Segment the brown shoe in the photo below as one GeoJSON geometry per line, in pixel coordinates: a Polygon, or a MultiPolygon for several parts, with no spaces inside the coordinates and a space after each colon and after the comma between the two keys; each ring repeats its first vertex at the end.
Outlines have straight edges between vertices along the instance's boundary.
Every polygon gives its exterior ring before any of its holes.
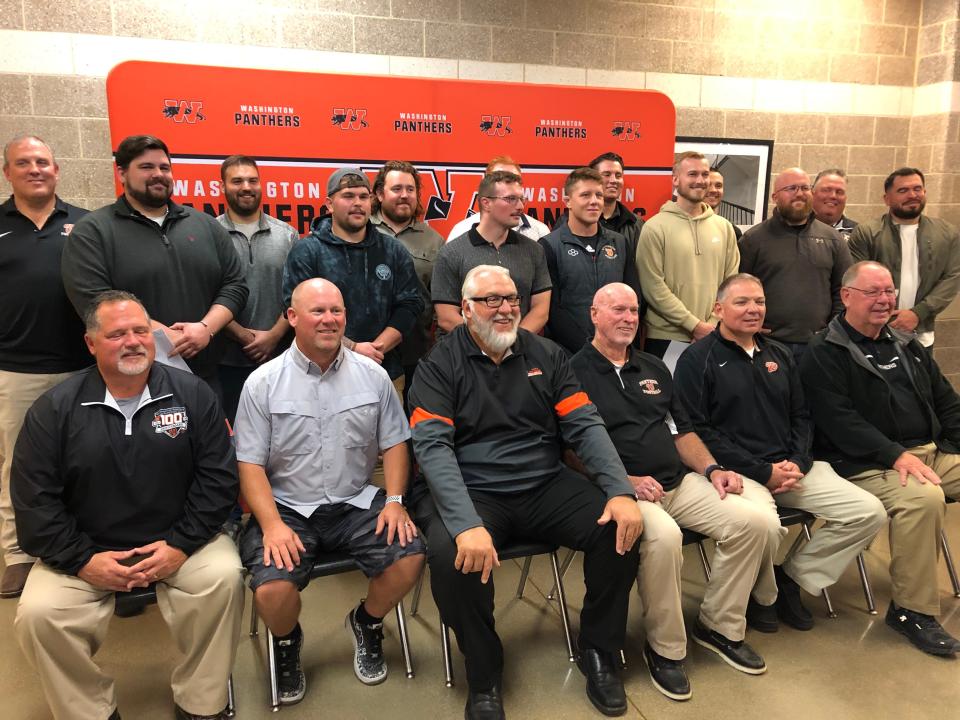
{"type": "Polygon", "coordinates": [[[22,592],[29,574],[34,564],[32,561],[28,563],[17,563],[6,567],[0,582],[0,598],[15,598],[20,596],[22,592]]]}

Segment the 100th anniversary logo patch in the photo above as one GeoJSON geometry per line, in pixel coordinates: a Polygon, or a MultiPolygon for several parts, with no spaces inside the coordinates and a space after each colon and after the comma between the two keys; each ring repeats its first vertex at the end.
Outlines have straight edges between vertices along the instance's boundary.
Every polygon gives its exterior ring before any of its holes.
{"type": "Polygon", "coordinates": [[[152,426],[157,434],[165,434],[171,438],[175,438],[182,432],[186,431],[188,426],[188,417],[185,407],[174,407],[158,410],[155,414],[152,422],[152,426]]]}

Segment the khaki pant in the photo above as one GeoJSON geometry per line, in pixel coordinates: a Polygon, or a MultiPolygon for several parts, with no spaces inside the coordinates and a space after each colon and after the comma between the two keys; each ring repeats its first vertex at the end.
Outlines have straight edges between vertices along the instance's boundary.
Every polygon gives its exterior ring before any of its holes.
{"type": "Polygon", "coordinates": [[[772,495],[761,485],[744,477],[743,493],[721,499],[712,484],[702,475],[688,472],[678,487],[666,493],[660,503],[638,501],[645,522],[640,544],[640,563],[639,584],[647,640],[657,653],[676,661],[686,655],[686,636],[680,602],[681,537],[678,525],[710,537],[717,541],[711,580],[707,586],[699,617],[704,625],[732,640],[743,640],[746,628],[745,613],[751,591],[757,602],[767,606],[775,602],[778,593],[772,565],[780,542],[787,530],[780,525],[772,495]]]}
{"type": "MultiPolygon", "coordinates": [[[[383,469],[382,457],[379,457],[375,467],[371,479],[371,483],[379,488],[386,489],[385,481],[385,477],[383,469]]],[[[398,395],[402,403],[403,397],[403,393],[405,386],[405,376],[401,375],[392,381],[398,395]]],[[[371,440],[376,442],[376,437],[371,440]]]]}
{"type": "Polygon", "coordinates": [[[908,449],[910,453],[918,457],[940,476],[942,484],[921,483],[909,476],[906,487],[900,485],[898,470],[871,470],[849,478],[853,483],[877,497],[882,503],[890,517],[889,534],[891,553],[890,569],[892,584],[892,599],[897,605],[913,611],[935,616],[941,612],[937,570],[940,552],[940,538],[945,510],[944,495],[960,500],[960,455],[940,453],[933,443],[908,449]]]}
{"type": "MultiPolygon", "coordinates": [[[[105,675],[92,658],[103,643],[114,608],[114,592],[97,589],[78,577],[55,571],[41,561],[32,570],[20,600],[14,627],[21,648],[37,671],[46,698],[56,720],[105,720],[117,706],[113,680],[105,675]]],[[[226,535],[220,535],[189,557],[175,574],[156,585],[159,609],[184,659],[173,670],[171,681],[175,703],[191,714],[211,715],[221,711],[227,704],[227,681],[232,669],[239,639],[244,597],[240,561],[234,544],[226,535]]]]}
{"type": "Polygon", "coordinates": [[[0,370],[0,547],[6,565],[34,562],[34,558],[22,551],[18,543],[14,511],[10,495],[10,476],[14,447],[27,411],[38,397],[75,373],[39,374],[18,373],[0,370]]]}
{"type": "Polygon", "coordinates": [[[835,473],[829,463],[816,461],[800,482],[800,488],[773,497],[778,505],[811,513],[826,523],[812,534],[812,539],[783,561],[783,571],[810,594],[815,595],[836,582],[851,562],[868,546],[887,520],[885,508],[878,499],[835,473]]]}

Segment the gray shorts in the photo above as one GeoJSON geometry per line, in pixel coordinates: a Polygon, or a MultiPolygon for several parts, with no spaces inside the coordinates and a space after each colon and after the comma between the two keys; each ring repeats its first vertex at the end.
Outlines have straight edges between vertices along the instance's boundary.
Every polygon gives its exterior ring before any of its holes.
{"type": "Polygon", "coordinates": [[[402,548],[395,536],[392,544],[386,544],[386,529],[379,536],[375,534],[378,517],[385,504],[385,493],[381,488],[375,496],[369,509],[358,508],[345,502],[321,506],[308,518],[285,506],[278,503],[277,508],[283,522],[298,535],[305,548],[300,554],[300,564],[291,571],[263,564],[263,533],[255,517],[251,518],[240,540],[240,553],[243,564],[250,574],[250,586],[253,591],[266,582],[281,580],[292,582],[301,590],[307,586],[311,570],[318,553],[343,553],[352,557],[367,577],[377,577],[392,564],[403,557],[425,553],[425,548],[419,536],[402,548]]]}

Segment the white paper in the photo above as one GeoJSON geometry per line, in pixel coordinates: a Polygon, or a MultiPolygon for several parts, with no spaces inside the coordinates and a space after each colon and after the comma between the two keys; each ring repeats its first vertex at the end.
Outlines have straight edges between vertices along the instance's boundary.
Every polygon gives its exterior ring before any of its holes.
{"type": "Polygon", "coordinates": [[[681,353],[691,344],[689,343],[677,341],[670,341],[669,345],[662,359],[672,375],[674,375],[677,362],[681,353]]]}
{"type": "Polygon", "coordinates": [[[176,355],[171,357],[169,353],[173,350],[173,345],[162,329],[157,329],[152,332],[154,338],[156,351],[155,361],[193,374],[189,367],[180,355],[176,355]]]}

